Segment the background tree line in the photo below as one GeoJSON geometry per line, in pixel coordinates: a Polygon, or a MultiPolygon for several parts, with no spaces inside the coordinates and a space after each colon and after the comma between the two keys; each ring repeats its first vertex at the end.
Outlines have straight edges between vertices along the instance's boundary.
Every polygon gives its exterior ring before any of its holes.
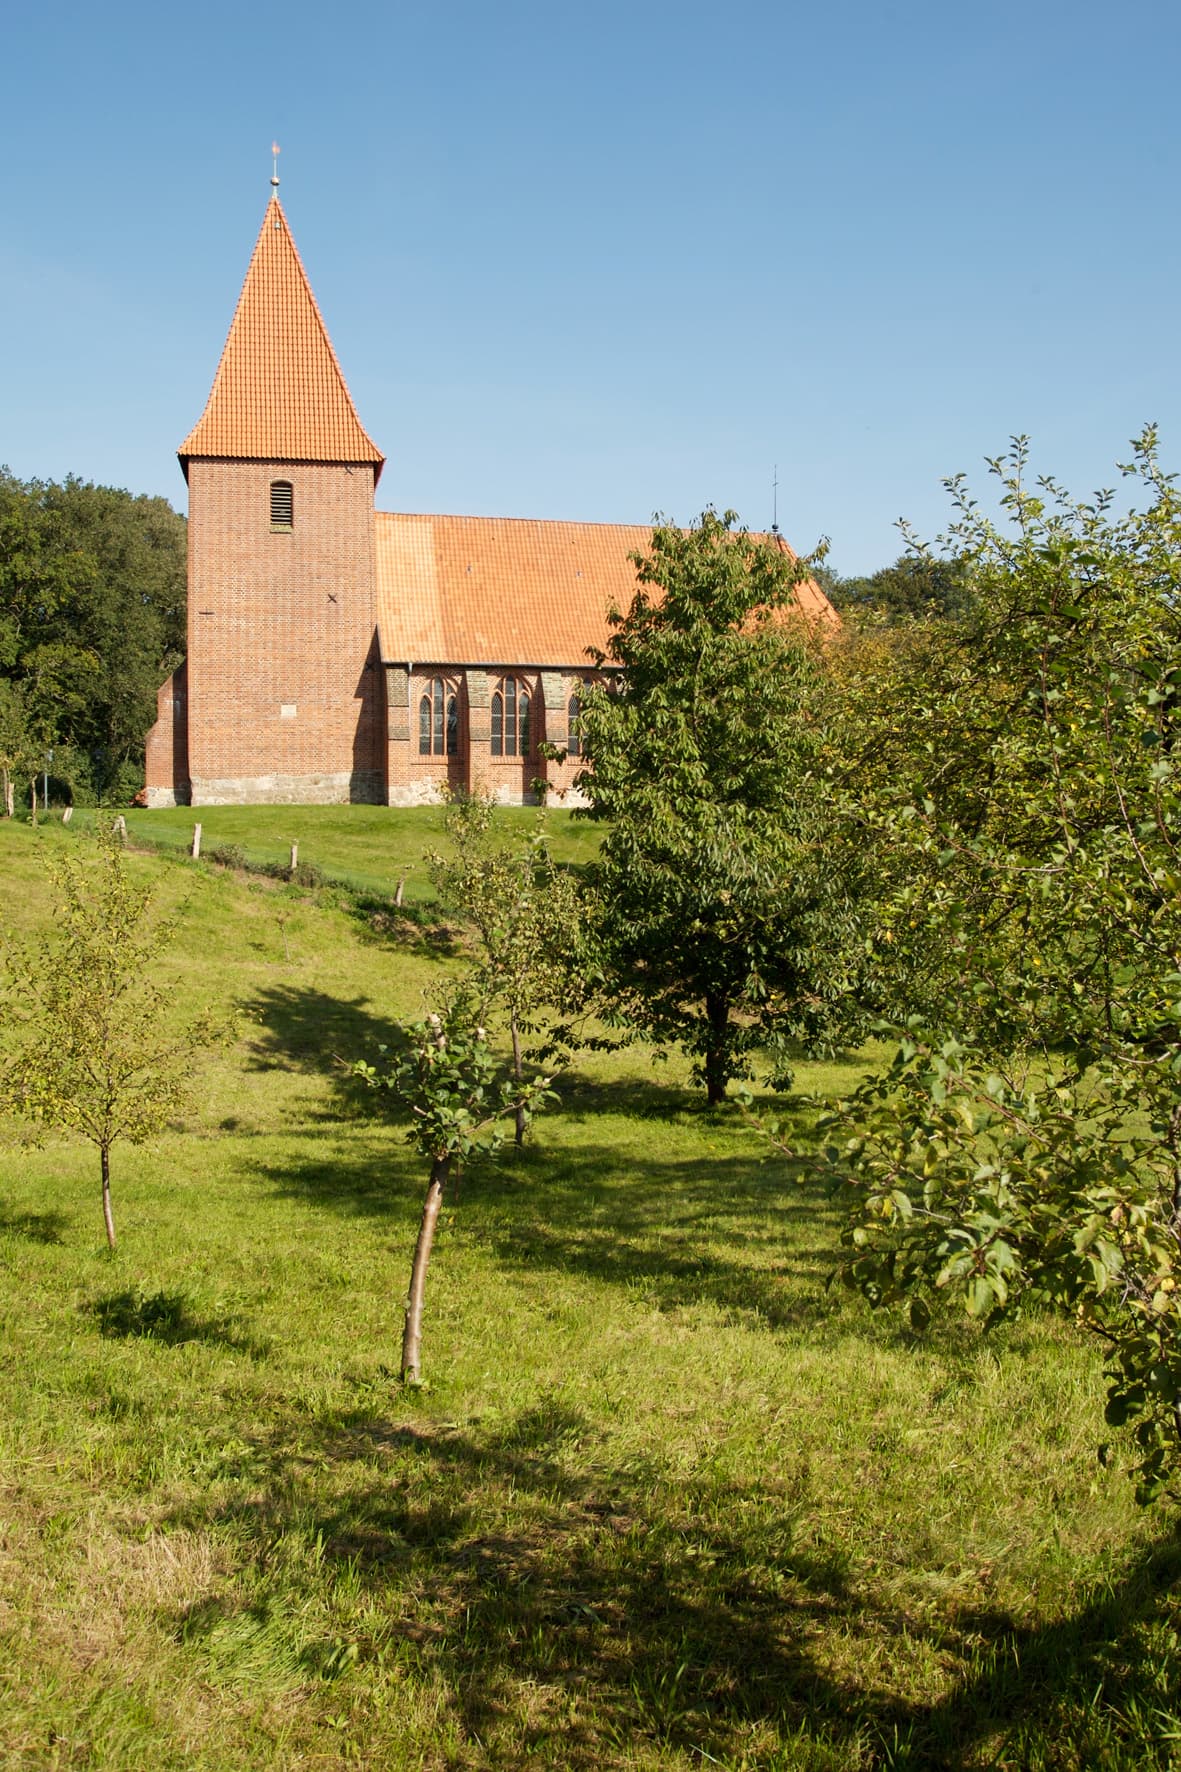
{"type": "Polygon", "coordinates": [[[184,654],[186,614],[186,524],[165,500],[94,485],[70,475],[64,482],[20,481],[6,468],[0,470],[0,768],[23,784],[44,769],[47,751],[54,751],[49,775],[79,803],[127,802],[141,785],[145,735],[154,720],[156,689],[184,654]]]}
{"type": "Polygon", "coordinates": [[[917,550],[900,555],[893,563],[867,575],[842,576],[822,560],[812,562],[811,573],[836,609],[844,616],[871,616],[888,623],[920,619],[953,619],[966,613],[969,601],[968,561],[961,557],[943,558],[917,550]]]}

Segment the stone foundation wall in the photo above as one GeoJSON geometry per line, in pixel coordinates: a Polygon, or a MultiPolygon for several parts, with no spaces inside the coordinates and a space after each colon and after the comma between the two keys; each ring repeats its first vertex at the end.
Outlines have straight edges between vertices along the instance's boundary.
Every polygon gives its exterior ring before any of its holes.
{"type": "Polygon", "coordinates": [[[345,804],[350,803],[381,804],[385,802],[384,781],[378,772],[294,775],[277,774],[249,777],[205,779],[197,778],[192,781],[190,803],[193,807],[227,805],[275,804],[345,804]]]}

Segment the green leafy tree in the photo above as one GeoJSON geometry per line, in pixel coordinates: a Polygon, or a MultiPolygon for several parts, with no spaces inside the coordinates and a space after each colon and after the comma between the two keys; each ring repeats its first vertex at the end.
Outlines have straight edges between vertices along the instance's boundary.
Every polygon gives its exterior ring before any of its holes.
{"type": "Polygon", "coordinates": [[[930,618],[954,618],[964,616],[970,601],[970,578],[963,558],[942,558],[917,548],[870,575],[844,577],[825,572],[822,584],[833,605],[843,613],[872,615],[890,622],[930,618]]]}
{"type": "Polygon", "coordinates": [[[503,1122],[524,1116],[526,1124],[550,1096],[548,1077],[541,1076],[522,1082],[504,1072],[489,1043],[482,1004],[470,980],[462,982],[437,1010],[421,1020],[397,1023],[395,1042],[385,1050],[381,1069],[363,1060],[354,1066],[354,1073],[373,1087],[387,1089],[411,1118],[406,1138],[429,1163],[429,1178],[412,1266],[402,1345],[401,1377],[408,1384],[420,1383],[422,1330],[426,1278],[441,1208],[448,1188],[468,1163],[494,1154],[503,1139],[503,1122]]]}
{"type": "Polygon", "coordinates": [[[826,808],[825,749],[827,678],[821,639],[793,610],[793,592],[808,570],[777,543],[734,530],[735,516],[707,511],[692,530],[657,526],[649,556],[636,556],[638,588],[627,613],[613,615],[614,636],[600,664],[611,671],[609,686],[589,690],[579,720],[591,767],[578,778],[594,817],[609,822],[599,859],[588,871],[600,908],[599,931],[617,1014],[661,1043],[678,1043],[693,1056],[710,1104],[722,1101],[729,1078],[747,1074],[751,1052],[795,1038],[813,1043],[842,1022],[853,1001],[856,854],[837,854],[826,808]]]}
{"type": "Polygon", "coordinates": [[[847,1277],[877,1303],[907,1298],[918,1320],[939,1300],[957,1299],[978,1319],[1033,1301],[1059,1310],[1101,1338],[1109,1354],[1108,1422],[1134,1426],[1142,1499],[1176,1483],[1181,1449],[1181,823],[1181,496],[1159,465],[1154,431],[1139,439],[1131,468],[1148,495],[1141,508],[1116,516],[1110,493],[1076,503],[1048,479],[1029,485],[1025,442],[996,463],[1002,515],[994,524],[954,481],[957,515],[947,545],[971,564],[972,611],[915,650],[882,654],[877,670],[850,677],[845,816],[873,855],[879,881],[874,957],[882,1000],[910,1025],[891,1071],[867,1082],[830,1122],[831,1159],[851,1177],[847,1277]]]}
{"type": "Polygon", "coordinates": [[[39,496],[56,550],[90,562],[90,575],[68,606],[68,639],[98,663],[88,679],[86,717],[74,723],[73,740],[100,756],[99,788],[116,774],[121,764],[142,762],[145,733],[155,719],[157,688],[183,656],[185,639],[187,537],[184,519],[162,498],[132,495],[120,489],[92,485],[71,476],[63,483],[42,488],[39,496]]]}
{"type": "MultiPolygon", "coordinates": [[[[556,1015],[585,1006],[590,981],[582,899],[572,874],[555,866],[545,843],[543,815],[529,841],[514,848],[496,841],[493,802],[486,796],[464,793],[449,798],[444,817],[452,854],[432,853],[427,857],[432,879],[444,900],[454,906],[476,931],[481,951],[476,987],[487,1000],[497,1002],[507,1022],[517,1086],[524,1084],[527,1041],[543,1037],[547,1062],[555,1057],[556,1015]]],[[[518,1146],[524,1141],[526,1121],[523,1107],[518,1109],[515,1137],[518,1146]]]]}
{"type": "Polygon", "coordinates": [[[154,719],[156,688],[183,655],[185,620],[186,534],[184,521],[163,499],[140,497],[69,477],[62,483],[21,481],[0,469],[0,677],[20,684],[29,720],[41,743],[67,746],[78,793],[90,799],[124,796],[142,761],[144,737],[154,719]]]}
{"type": "Polygon", "coordinates": [[[179,1019],[167,990],[151,977],[151,969],[173,938],[174,923],[151,915],[151,890],[132,881],[120,845],[106,832],[91,857],[63,854],[47,858],[46,865],[55,903],[51,929],[40,941],[4,945],[2,974],[6,1053],[0,1071],[0,1107],[47,1125],[75,1132],[91,1143],[99,1153],[103,1218],[109,1248],[116,1244],[111,1195],[110,1153],[120,1139],[136,1145],[161,1131],[190,1097],[194,1054],[216,1035],[210,1018],[179,1019]]]}

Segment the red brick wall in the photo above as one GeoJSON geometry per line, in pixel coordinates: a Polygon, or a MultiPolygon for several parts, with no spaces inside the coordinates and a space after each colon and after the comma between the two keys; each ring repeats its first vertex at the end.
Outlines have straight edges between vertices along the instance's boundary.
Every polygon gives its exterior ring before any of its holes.
{"type": "Polygon", "coordinates": [[[368,466],[194,459],[189,466],[189,764],[193,804],[384,799],[384,719],[376,638],[372,468],[368,466]],[[290,532],[271,532],[270,485],[276,479],[293,485],[294,523],[290,532]]]}
{"type": "Polygon", "coordinates": [[[186,803],[189,796],[187,698],[187,665],[183,661],[157,693],[157,721],[148,734],[146,743],[145,780],[147,805],[159,807],[186,803]]]}
{"type": "Polygon", "coordinates": [[[546,798],[572,805],[584,803],[584,797],[572,784],[584,765],[581,758],[570,757],[560,765],[538,754],[542,741],[564,748],[568,738],[567,714],[569,697],[579,691],[584,676],[560,671],[459,669],[447,663],[416,664],[411,678],[402,666],[386,665],[387,798],[390,805],[412,805],[436,799],[441,788],[465,786],[510,805],[537,801],[537,782],[546,784],[546,798]],[[439,675],[458,690],[461,712],[459,755],[455,758],[424,756],[418,750],[419,699],[439,675]],[[508,673],[516,677],[531,695],[531,756],[492,756],[490,740],[490,701],[508,673]]]}

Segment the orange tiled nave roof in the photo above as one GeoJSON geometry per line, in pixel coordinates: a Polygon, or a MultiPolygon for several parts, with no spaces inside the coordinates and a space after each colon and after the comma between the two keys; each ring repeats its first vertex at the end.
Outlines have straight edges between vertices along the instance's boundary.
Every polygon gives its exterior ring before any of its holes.
{"type": "Polygon", "coordinates": [[[192,457],[247,458],[275,461],[318,461],[372,464],[379,475],[384,458],[360,424],[279,200],[274,195],[268,206],[204,414],[178,450],[184,468],[192,457]]]}
{"type": "MultiPolygon", "coordinates": [[[[375,513],[378,618],[382,659],[386,661],[584,668],[589,648],[606,649],[611,634],[606,612],[613,605],[626,610],[637,587],[631,553],[651,548],[651,527],[521,519],[375,513]]],[[[833,610],[810,579],[796,588],[797,601],[804,614],[830,620],[833,610]]]]}

